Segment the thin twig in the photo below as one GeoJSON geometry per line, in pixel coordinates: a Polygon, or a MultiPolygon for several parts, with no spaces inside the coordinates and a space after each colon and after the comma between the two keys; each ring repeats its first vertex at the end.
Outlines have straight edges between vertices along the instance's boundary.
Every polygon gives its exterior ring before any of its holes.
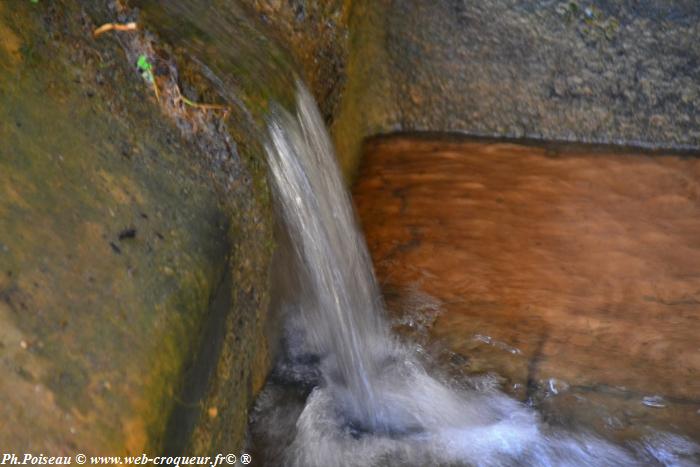
{"type": "Polygon", "coordinates": [[[220,110],[229,110],[226,106],[214,104],[204,104],[196,103],[186,98],[184,95],[180,94],[180,97],[185,104],[192,107],[207,109],[220,110]]]}
{"type": "Polygon", "coordinates": [[[154,76],[152,82],[152,83],[155,94],[156,99],[159,104],[160,102],[160,96],[159,89],[154,76]]]}
{"type": "Polygon", "coordinates": [[[138,26],[136,22],[130,22],[125,24],[115,23],[107,23],[95,29],[93,32],[94,38],[106,32],[114,30],[117,31],[130,31],[137,30],[138,26]]]}

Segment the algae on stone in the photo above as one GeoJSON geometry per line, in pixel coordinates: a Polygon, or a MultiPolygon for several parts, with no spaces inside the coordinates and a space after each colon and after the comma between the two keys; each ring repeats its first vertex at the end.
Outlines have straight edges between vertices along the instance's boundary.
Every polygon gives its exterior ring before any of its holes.
{"type": "MultiPolygon", "coordinates": [[[[239,170],[225,172],[227,161],[216,161],[196,131],[188,133],[165,113],[128,58],[124,40],[118,36],[92,38],[91,31],[100,21],[115,20],[113,2],[98,1],[85,5],[67,0],[44,4],[17,3],[11,10],[0,5],[0,246],[0,386],[0,444],[18,452],[117,455],[163,452],[178,437],[199,453],[210,454],[215,449],[235,451],[241,447],[251,398],[267,372],[267,346],[263,330],[268,304],[268,266],[272,249],[271,218],[261,143],[255,127],[270,99],[285,100],[276,90],[243,100],[261,103],[251,117],[242,105],[226,120],[230,160],[236,158],[239,170]],[[183,409],[182,394],[192,396],[196,414],[190,413],[184,435],[172,429],[183,409]],[[211,434],[206,417],[214,399],[217,405],[217,421],[229,430],[211,434]],[[197,390],[190,390],[192,374],[198,372],[205,379],[197,390]],[[221,324],[222,333],[210,333],[212,321],[221,324]],[[190,442],[193,429],[199,442],[190,442]]],[[[184,51],[181,56],[204,76],[211,69],[184,51]]],[[[212,74],[205,76],[211,94],[222,91],[212,74]]],[[[221,99],[238,99],[237,88],[221,99]]]]}

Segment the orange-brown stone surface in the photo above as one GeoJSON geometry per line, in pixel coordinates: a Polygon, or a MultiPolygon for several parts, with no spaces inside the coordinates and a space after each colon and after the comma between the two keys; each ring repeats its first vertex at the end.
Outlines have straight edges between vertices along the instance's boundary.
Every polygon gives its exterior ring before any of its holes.
{"type": "Polygon", "coordinates": [[[441,300],[443,310],[430,329],[430,336],[466,359],[466,369],[472,373],[495,372],[505,377],[512,392],[524,398],[529,386],[546,387],[552,377],[580,390],[614,392],[643,410],[660,410],[643,405],[644,396],[659,395],[678,412],[681,421],[700,434],[700,304],[700,158],[617,153],[571,148],[545,148],[512,144],[394,137],[370,141],[354,197],[380,281],[390,290],[415,287],[441,300]]]}

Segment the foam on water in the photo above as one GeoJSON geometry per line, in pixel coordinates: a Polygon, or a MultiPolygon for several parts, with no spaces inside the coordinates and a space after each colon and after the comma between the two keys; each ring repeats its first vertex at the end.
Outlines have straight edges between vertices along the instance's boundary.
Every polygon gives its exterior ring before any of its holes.
{"type": "MultiPolygon", "coordinates": [[[[428,373],[419,354],[420,346],[399,342],[390,332],[367,249],[357,226],[349,198],[336,165],[332,146],[311,95],[299,84],[296,116],[277,108],[269,122],[270,141],[266,147],[277,205],[291,239],[298,284],[294,299],[285,304],[288,309],[284,353],[257,402],[252,418],[252,432],[264,449],[263,456],[267,465],[315,466],[506,465],[546,465],[567,466],[660,464],[683,465],[699,453],[696,445],[682,438],[642,443],[635,449],[618,447],[590,435],[570,433],[546,426],[536,411],[500,393],[490,385],[457,384],[428,373]]],[[[434,312],[438,304],[427,299],[424,307],[434,312]]]]}

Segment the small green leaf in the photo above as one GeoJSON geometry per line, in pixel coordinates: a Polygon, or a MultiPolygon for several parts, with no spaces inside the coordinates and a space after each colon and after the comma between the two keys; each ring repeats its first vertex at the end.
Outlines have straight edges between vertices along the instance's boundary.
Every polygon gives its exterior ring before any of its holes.
{"type": "Polygon", "coordinates": [[[155,81],[153,73],[153,67],[146,55],[140,55],[137,61],[137,67],[140,72],[142,76],[147,82],[152,83],[155,81]]]}
{"type": "Polygon", "coordinates": [[[152,65],[148,59],[146,55],[140,55],[138,58],[137,62],[137,66],[139,70],[143,72],[150,71],[152,70],[152,65]]]}

